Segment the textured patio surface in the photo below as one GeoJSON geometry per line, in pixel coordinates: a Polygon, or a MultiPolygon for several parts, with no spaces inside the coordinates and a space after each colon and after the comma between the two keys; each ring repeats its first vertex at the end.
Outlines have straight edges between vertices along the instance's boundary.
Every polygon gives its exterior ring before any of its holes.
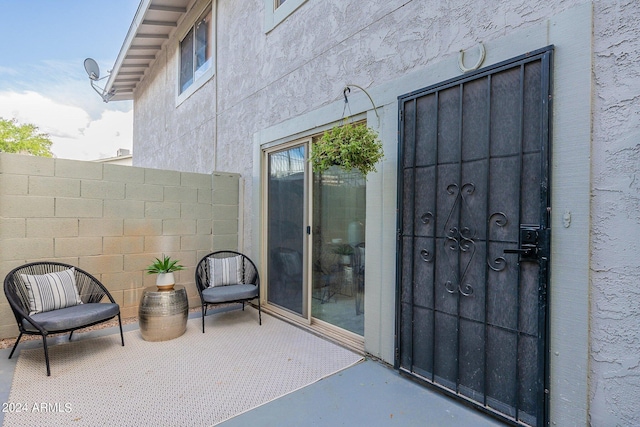
{"type": "Polygon", "coordinates": [[[256,311],[248,307],[244,312],[239,310],[220,313],[207,317],[207,332],[202,334],[199,318],[190,319],[185,335],[169,341],[149,342],[142,340],[138,329],[125,333],[125,348],[120,345],[118,334],[84,340],[80,333],[72,342],[50,347],[51,377],[46,376],[42,347],[21,351],[16,367],[8,400],[14,407],[4,414],[4,426],[49,426],[54,425],[93,426],[101,425],[118,426],[202,426],[213,425],[301,388],[362,360],[361,356],[264,313],[262,326],[258,325],[256,311]]]}
{"type": "MultiPolygon", "coordinates": [[[[425,427],[503,426],[501,422],[418,384],[400,375],[385,364],[371,360],[366,360],[261,405],[221,422],[218,426],[225,427],[263,426],[284,427],[312,426],[425,427]]],[[[29,405],[45,403],[59,403],[58,407],[65,411],[65,403],[72,403],[71,410],[78,409],[71,401],[54,402],[49,396],[43,403],[29,397],[26,402],[16,402],[10,394],[18,357],[7,360],[10,349],[2,349],[0,353],[0,402],[9,404],[24,403],[29,405]]],[[[118,415],[134,405],[130,402],[125,402],[123,407],[105,407],[108,418],[93,425],[135,425],[118,415]]],[[[116,340],[109,347],[116,351],[123,349],[118,342],[117,329],[112,328],[77,335],[79,340],[89,340],[103,336],[116,340]]],[[[0,424],[5,417],[4,427],[29,425],[29,413],[15,414],[0,412],[0,424]]],[[[40,341],[20,343],[17,353],[32,351],[43,354],[40,341]]],[[[44,364],[43,360],[35,367],[37,378],[36,385],[47,381],[44,364]]],[[[139,334],[136,323],[124,326],[126,349],[130,344],[130,334],[139,334]]],[[[183,408],[190,405],[190,411],[201,411],[196,404],[177,400],[173,392],[174,402],[169,405],[172,409],[178,405],[183,408]]],[[[145,383],[147,387],[138,392],[143,395],[154,396],[158,388],[155,381],[145,383]]],[[[191,314],[189,332],[199,331],[200,313],[191,314]]],[[[208,336],[222,312],[206,317],[208,336]]],[[[188,388],[189,398],[199,399],[205,391],[194,386],[188,388]]],[[[62,426],[59,415],[50,413],[41,417],[62,426]]],[[[169,414],[159,425],[167,426],[180,425],[169,414]]],[[[191,426],[211,426],[215,421],[206,419],[201,425],[195,417],[191,426]]],[[[247,316],[248,327],[257,326],[256,313],[247,316]]],[[[90,425],[86,420],[80,419],[69,424],[75,426],[90,425]]],[[[57,375],[60,366],[52,362],[52,375],[57,375]]],[[[50,341],[66,345],[66,337],[61,337],[50,341]]],[[[200,404],[206,407],[215,404],[211,398],[200,404]]],[[[104,398],[96,394],[90,397],[98,403],[104,398]]],[[[238,364],[232,360],[226,369],[232,369],[238,364]]],[[[153,410],[153,405],[140,410],[145,413],[153,410]]],[[[258,382],[249,380],[254,388],[259,388],[258,382]]],[[[276,320],[263,314],[263,321],[276,320]]],[[[118,393],[118,390],[110,390],[108,394],[118,393]]],[[[84,382],[96,382],[90,378],[84,382]]],[[[97,366],[94,361],[92,370],[97,366]]]]}

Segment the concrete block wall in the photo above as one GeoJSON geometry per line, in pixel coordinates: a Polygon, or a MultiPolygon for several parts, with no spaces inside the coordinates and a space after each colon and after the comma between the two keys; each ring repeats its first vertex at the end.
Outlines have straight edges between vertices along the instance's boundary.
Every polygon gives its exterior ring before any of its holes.
{"type": "MultiPolygon", "coordinates": [[[[187,268],[176,273],[177,283],[186,286],[191,307],[200,305],[194,280],[194,267],[205,254],[218,249],[238,249],[239,175],[228,173],[199,174],[137,167],[0,153],[0,276],[3,280],[10,270],[27,262],[49,260],[68,263],[86,270],[97,277],[109,290],[119,304],[124,317],[136,316],[142,289],[155,284],[155,276],[145,274],[145,268],[157,257],[166,254],[178,259],[187,268]]],[[[0,338],[17,336],[18,328],[3,293],[0,299],[0,338]]]]}

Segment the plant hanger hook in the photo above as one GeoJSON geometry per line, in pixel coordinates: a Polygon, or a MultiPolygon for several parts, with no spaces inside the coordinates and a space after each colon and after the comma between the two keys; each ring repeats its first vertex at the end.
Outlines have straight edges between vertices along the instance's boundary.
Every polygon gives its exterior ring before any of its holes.
{"type": "Polygon", "coordinates": [[[462,49],[459,51],[458,62],[459,69],[464,73],[476,70],[481,66],[485,59],[486,55],[486,50],[483,43],[479,41],[478,47],[479,45],[479,57],[477,61],[474,65],[470,67],[466,67],[464,64],[464,50],[462,49]]]}
{"type": "Polygon", "coordinates": [[[345,104],[348,103],[348,94],[349,94],[351,90],[350,90],[349,86],[346,86],[343,91],[344,98],[345,102],[345,104]]]}
{"type": "MultiPolygon", "coordinates": [[[[345,101],[345,108],[348,107],[348,95],[351,91],[350,87],[354,87],[359,89],[366,94],[370,101],[374,110],[374,112],[377,118],[378,124],[378,128],[380,125],[380,118],[377,109],[373,100],[369,93],[363,88],[360,86],[353,84],[347,84],[344,89],[343,92],[344,97],[345,101]]],[[[344,109],[343,111],[343,117],[344,115],[344,109]]]]}
{"type": "Polygon", "coordinates": [[[352,116],[352,114],[349,103],[348,102],[348,94],[351,90],[348,86],[344,88],[343,92],[344,100],[344,104],[343,108],[342,117],[343,122],[347,122],[345,121],[352,116]],[[345,113],[348,109],[348,114],[346,118],[345,117],[345,113]]]}

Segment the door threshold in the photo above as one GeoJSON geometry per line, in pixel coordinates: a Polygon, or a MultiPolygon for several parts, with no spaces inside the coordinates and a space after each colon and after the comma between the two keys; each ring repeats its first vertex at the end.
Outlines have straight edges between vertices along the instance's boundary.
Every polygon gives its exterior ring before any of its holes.
{"type": "Polygon", "coordinates": [[[364,337],[358,335],[317,319],[312,319],[311,324],[307,323],[306,319],[297,319],[286,315],[277,310],[273,310],[268,307],[262,306],[263,311],[271,315],[303,329],[315,335],[326,339],[332,342],[362,355],[366,354],[364,347],[364,337]]]}

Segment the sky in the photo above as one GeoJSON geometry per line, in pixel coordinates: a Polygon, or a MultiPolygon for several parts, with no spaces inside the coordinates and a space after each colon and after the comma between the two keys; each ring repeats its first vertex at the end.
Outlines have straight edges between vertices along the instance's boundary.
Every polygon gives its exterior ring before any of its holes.
{"type": "MultiPolygon", "coordinates": [[[[101,77],[106,76],[115,63],[140,1],[134,0],[0,0],[0,118],[17,120],[19,124],[34,124],[53,141],[52,151],[57,158],[87,160],[114,157],[120,148],[132,149],[133,105],[131,101],[112,101],[106,104],[92,88],[84,67],[84,59],[90,56],[99,64],[101,77]]],[[[103,88],[107,78],[97,83],[103,88]]]]}

